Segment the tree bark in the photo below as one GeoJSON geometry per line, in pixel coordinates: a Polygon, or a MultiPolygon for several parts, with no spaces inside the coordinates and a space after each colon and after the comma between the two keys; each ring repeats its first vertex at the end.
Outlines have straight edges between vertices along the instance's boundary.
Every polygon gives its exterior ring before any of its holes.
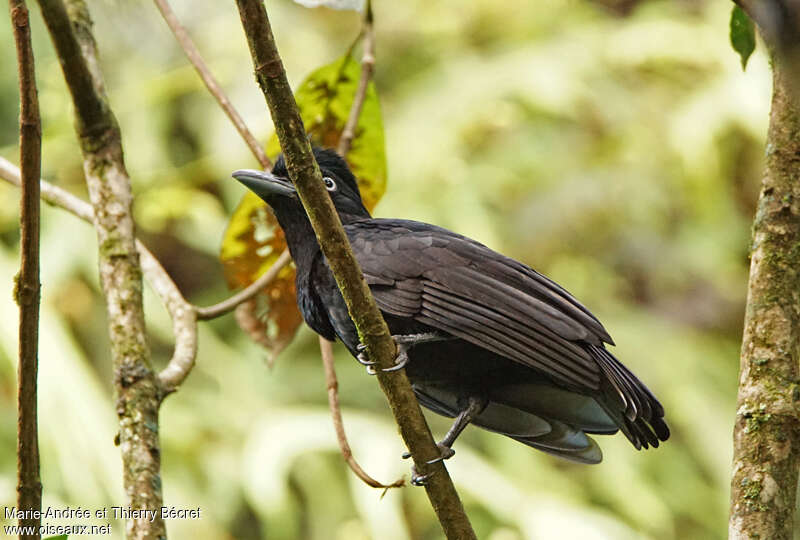
{"type": "Polygon", "coordinates": [[[427,495],[448,539],[472,539],[476,537],[444,463],[440,461],[431,464],[440,454],[404,370],[388,373],[380,370],[393,365],[396,352],[395,345],[353,254],[337,213],[325,189],[278,52],[262,0],[236,0],[254,64],[256,78],[265,96],[285,158],[289,173],[311,222],[322,250],[329,263],[360,337],[371,359],[377,362],[377,376],[405,442],[412,455],[417,471],[430,477],[425,486],[427,495]]]}
{"type": "Polygon", "coordinates": [[[785,57],[773,53],[773,94],[766,154],[766,168],[753,227],[750,275],[740,367],[740,378],[734,437],[734,452],[729,529],[729,538],[755,538],[781,540],[792,540],[800,457],[800,110],[792,94],[793,77],[785,67],[785,57]]]}
{"type": "Polygon", "coordinates": [[[45,22],[53,40],[76,111],[75,126],[84,159],[84,170],[94,214],[94,225],[98,236],[100,281],[106,298],[117,411],[120,429],[119,438],[123,462],[123,481],[129,507],[156,511],[155,518],[128,519],[126,531],[129,539],[153,539],[166,537],[165,526],[159,511],[163,503],[160,473],[160,450],[158,430],[158,411],[163,393],[150,364],[150,353],[146,340],[142,296],[142,272],[135,243],[134,224],[131,213],[132,197],[129,178],[124,164],[119,127],[109,106],[98,62],[89,13],[83,0],[68,0],[66,7],[62,0],[39,0],[45,22]]]}
{"type": "Polygon", "coordinates": [[[9,0],[10,12],[17,52],[20,95],[20,155],[21,177],[20,234],[21,264],[15,290],[16,300],[20,309],[19,334],[17,455],[18,464],[17,507],[26,517],[19,520],[19,525],[37,531],[28,538],[40,538],[39,534],[42,487],[40,476],[37,411],[37,391],[39,312],[40,299],[39,264],[40,197],[39,182],[41,163],[41,127],[28,11],[24,0],[9,0]]]}

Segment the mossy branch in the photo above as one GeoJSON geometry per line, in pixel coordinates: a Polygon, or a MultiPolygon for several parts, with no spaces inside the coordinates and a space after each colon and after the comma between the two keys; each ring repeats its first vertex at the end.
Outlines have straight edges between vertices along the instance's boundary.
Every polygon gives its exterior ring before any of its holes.
{"type": "MultiPolygon", "coordinates": [[[[158,432],[158,411],[163,393],[150,363],[150,353],[146,342],[142,295],[142,272],[136,247],[134,225],[131,211],[132,197],[129,177],[124,164],[119,128],[108,103],[99,66],[89,13],[83,0],[39,0],[44,19],[52,38],[76,112],[75,127],[83,154],[85,175],[93,209],[95,229],[98,237],[100,280],[106,299],[114,374],[114,381],[123,465],[123,480],[128,505],[135,509],[157,510],[163,505],[160,474],[160,448],[158,432]]],[[[167,536],[159,511],[153,521],[144,518],[128,520],[127,538],[159,538],[167,536]]]]}
{"type": "MultiPolygon", "coordinates": [[[[358,266],[338,216],[323,185],[319,169],[315,161],[275,43],[265,8],[261,0],[236,0],[255,67],[255,75],[267,101],[290,175],[311,222],[322,250],[330,265],[356,327],[370,357],[376,361],[379,368],[392,367],[396,352],[394,343],[358,266]]],[[[385,374],[378,369],[378,379],[419,472],[431,476],[425,489],[447,538],[469,539],[475,536],[447,470],[441,460],[431,465],[427,463],[440,455],[404,370],[385,374]]]]}
{"type": "Polygon", "coordinates": [[[773,97],[767,141],[766,169],[753,227],[750,276],[741,356],[739,389],[734,436],[734,452],[729,529],[730,538],[756,538],[786,540],[794,538],[794,517],[800,465],[800,295],[797,288],[800,281],[800,143],[800,108],[795,98],[793,70],[786,70],[786,58],[773,50],[773,97]]]}

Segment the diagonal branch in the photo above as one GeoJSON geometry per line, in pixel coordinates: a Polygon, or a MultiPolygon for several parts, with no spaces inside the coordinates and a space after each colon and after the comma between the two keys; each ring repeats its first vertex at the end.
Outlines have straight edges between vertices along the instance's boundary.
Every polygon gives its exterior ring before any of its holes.
{"type": "Polygon", "coordinates": [[[241,117],[232,104],[207,66],[195,45],[171,8],[167,0],[154,0],[163,17],[179,43],[188,59],[198,73],[209,91],[214,97],[231,121],[257,160],[265,170],[271,168],[272,164],[261,146],[249,130],[241,117]]]}
{"type": "Polygon", "coordinates": [[[340,138],[337,151],[343,157],[347,155],[355,138],[357,126],[366,96],[368,87],[373,74],[375,62],[375,41],[371,0],[366,0],[362,34],[363,34],[363,44],[362,69],[355,97],[349,113],[348,119],[340,138]]]}
{"type": "MultiPolygon", "coordinates": [[[[154,0],[163,17],[183,50],[187,58],[197,71],[209,92],[213,95],[261,166],[265,169],[271,168],[272,164],[261,146],[247,127],[244,121],[213,75],[186,31],[171,8],[167,0],[154,0]]],[[[209,320],[226,314],[256,295],[273,280],[281,269],[291,261],[286,249],[270,270],[246,288],[233,296],[213,306],[196,308],[197,320],[209,320]]]]}
{"type": "MultiPolygon", "coordinates": [[[[314,229],[323,252],[330,265],[354,323],[370,357],[377,361],[378,367],[387,368],[394,364],[395,345],[358,266],[336,211],[323,185],[319,169],[315,161],[280,58],[262,0],[237,0],[240,16],[248,41],[258,82],[266,98],[286,161],[288,170],[314,229]]],[[[378,380],[388,400],[405,442],[411,452],[417,471],[431,476],[425,489],[447,537],[463,539],[476,538],[444,463],[435,461],[440,455],[404,370],[387,374],[378,369],[378,380]]]]}
{"type": "MultiPolygon", "coordinates": [[[[210,319],[224,314],[250,298],[273,280],[278,272],[278,267],[283,267],[288,261],[288,256],[282,255],[271,269],[250,286],[222,303],[206,308],[194,306],[184,298],[177,286],[155,257],[144,244],[136,239],[136,248],[140,257],[143,274],[167,309],[173,324],[173,333],[175,337],[175,349],[172,357],[166,367],[159,373],[158,377],[165,393],[174,392],[188,375],[194,364],[197,348],[197,336],[196,321],[210,319]]],[[[91,205],[68,192],[41,179],[41,198],[50,204],[66,210],[88,223],[93,223],[94,215],[91,205]]],[[[13,185],[21,186],[20,169],[0,156],[0,177],[13,185]]]]}
{"type": "MultiPolygon", "coordinates": [[[[40,475],[37,415],[37,390],[40,282],[39,258],[40,206],[39,179],[41,167],[41,125],[28,11],[24,0],[9,0],[9,6],[17,54],[20,97],[20,146],[21,180],[20,235],[21,264],[15,289],[15,296],[20,309],[19,332],[17,458],[17,508],[26,514],[19,521],[20,526],[38,530],[41,523],[40,517],[42,490],[40,475]]],[[[39,538],[38,533],[31,537],[39,538]]]]}
{"type": "MultiPolygon", "coordinates": [[[[147,247],[136,239],[136,248],[139,254],[143,273],[167,309],[173,322],[173,332],[175,336],[175,349],[171,360],[158,376],[163,394],[174,391],[186,377],[194,364],[197,347],[197,334],[195,308],[185,300],[174,282],[147,247]]],[[[41,198],[50,204],[62,208],[90,224],[94,222],[94,212],[91,205],[68,192],[41,179],[41,198]]],[[[21,186],[20,170],[0,156],[0,177],[14,185],[21,186]]]]}
{"type": "Polygon", "coordinates": [[[226,314],[234,309],[240,304],[250,299],[272,282],[283,268],[292,261],[288,249],[285,249],[269,270],[244,289],[227,299],[213,306],[196,308],[198,320],[209,320],[226,314]]]}
{"type": "MultiPolygon", "coordinates": [[[[166,0],[154,0],[161,13],[190,61],[212,94],[226,113],[247,145],[264,169],[271,167],[271,163],[211,73],[185,29],[180,23],[166,0]]],[[[321,353],[328,383],[329,403],[338,440],[344,458],[356,475],[372,487],[383,488],[402,486],[402,480],[387,486],[372,479],[355,461],[346,438],[336,392],[337,383],[330,345],[320,340],[321,353]]],[[[347,123],[341,137],[338,150],[341,155],[347,154],[354,136],[374,64],[374,34],[372,30],[372,11],[368,0],[364,17],[365,49],[363,58],[361,79],[347,123]]],[[[213,306],[196,308],[196,320],[209,320],[226,314],[253,297],[266,287],[291,260],[288,250],[284,250],[280,257],[266,273],[237,294],[213,306]]],[[[176,332],[176,354],[160,376],[162,383],[174,386],[179,383],[181,373],[185,377],[191,368],[186,355],[178,356],[178,336],[176,332]]]]}

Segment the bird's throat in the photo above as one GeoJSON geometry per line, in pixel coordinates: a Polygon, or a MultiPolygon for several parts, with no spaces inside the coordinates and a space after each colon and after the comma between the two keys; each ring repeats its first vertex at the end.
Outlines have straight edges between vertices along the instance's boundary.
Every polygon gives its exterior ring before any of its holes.
{"type": "Polygon", "coordinates": [[[273,207],[278,222],[284,232],[288,248],[296,266],[298,274],[308,272],[315,257],[320,250],[316,237],[310,222],[303,211],[280,211],[284,209],[273,207]]]}

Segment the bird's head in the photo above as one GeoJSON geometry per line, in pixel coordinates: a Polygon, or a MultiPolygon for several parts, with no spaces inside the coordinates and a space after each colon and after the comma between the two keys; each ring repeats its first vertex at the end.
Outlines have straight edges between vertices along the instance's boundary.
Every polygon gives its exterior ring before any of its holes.
{"type": "MultiPolygon", "coordinates": [[[[284,156],[280,154],[271,172],[255,170],[237,170],[231,175],[271,206],[281,224],[288,223],[298,216],[305,216],[305,212],[287,170],[284,156]]],[[[322,174],[324,184],[343,222],[366,218],[370,216],[362,201],[356,180],[343,158],[334,151],[315,147],[313,153],[322,174]]]]}

